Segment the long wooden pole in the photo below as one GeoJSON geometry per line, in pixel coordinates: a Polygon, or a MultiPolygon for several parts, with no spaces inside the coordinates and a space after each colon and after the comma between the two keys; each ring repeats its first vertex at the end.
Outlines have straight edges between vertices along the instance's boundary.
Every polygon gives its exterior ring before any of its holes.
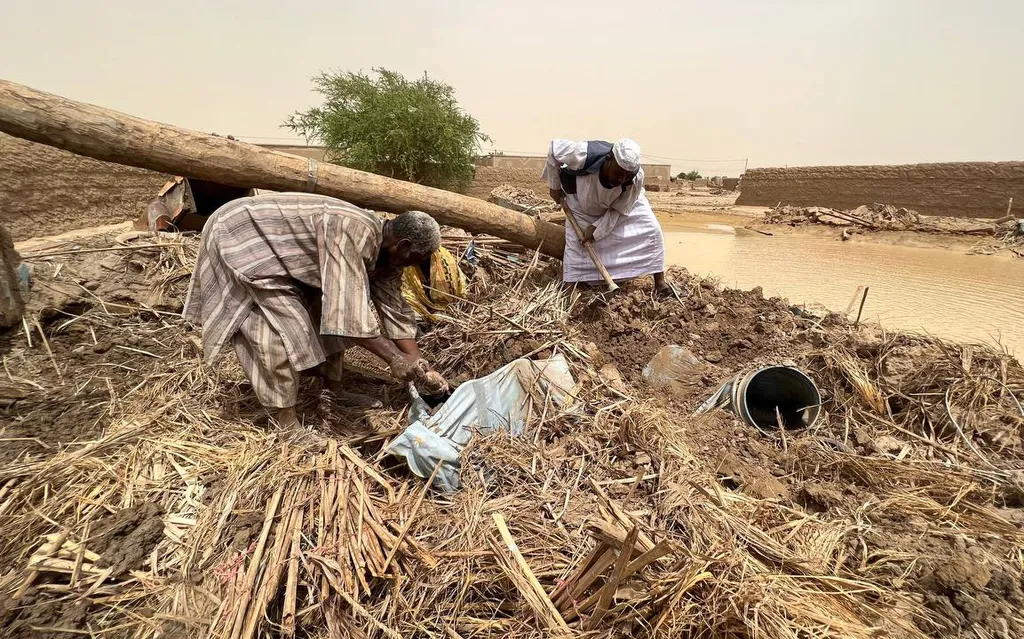
{"type": "Polygon", "coordinates": [[[421,210],[434,216],[440,223],[499,237],[560,259],[564,250],[564,228],[475,198],[300,157],[225,138],[138,118],[124,113],[64,98],[0,79],[0,131],[97,159],[245,188],[311,192],[338,197],[367,208],[391,212],[421,210]]]}
{"type": "Polygon", "coordinates": [[[584,232],[568,206],[564,201],[562,207],[565,214],[567,223],[572,227],[582,245],[604,281],[607,287],[607,292],[614,292],[619,288],[602,262],[596,252],[592,244],[585,239],[584,232]]]}

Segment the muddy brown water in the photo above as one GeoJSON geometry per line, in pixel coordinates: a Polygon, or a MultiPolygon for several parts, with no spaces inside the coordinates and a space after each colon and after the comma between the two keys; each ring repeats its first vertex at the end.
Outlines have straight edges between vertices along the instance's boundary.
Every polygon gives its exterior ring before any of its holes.
{"type": "MultiPolygon", "coordinates": [[[[747,289],[761,285],[766,296],[782,296],[794,304],[824,307],[841,313],[850,307],[859,286],[870,286],[863,314],[864,320],[878,322],[887,328],[928,333],[949,339],[1000,344],[1019,358],[1024,354],[1024,260],[964,254],[944,249],[918,248],[866,243],[846,243],[827,238],[763,236],[725,226],[709,225],[665,232],[667,263],[686,267],[692,273],[717,277],[725,286],[747,289]]],[[[859,298],[852,306],[851,318],[855,316],[859,298]]]]}

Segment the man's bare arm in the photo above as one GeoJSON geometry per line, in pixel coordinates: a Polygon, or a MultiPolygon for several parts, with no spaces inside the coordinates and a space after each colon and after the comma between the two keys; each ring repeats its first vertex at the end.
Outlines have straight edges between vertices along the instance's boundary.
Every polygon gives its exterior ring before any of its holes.
{"type": "MultiPolygon", "coordinates": [[[[415,355],[402,350],[397,346],[396,342],[381,336],[371,338],[348,338],[351,343],[364,348],[375,354],[387,363],[393,375],[401,381],[412,381],[421,379],[426,372],[427,367],[420,364],[421,360],[418,354],[418,347],[415,355]]],[[[415,340],[399,340],[403,341],[411,341],[415,344],[415,340]]]]}

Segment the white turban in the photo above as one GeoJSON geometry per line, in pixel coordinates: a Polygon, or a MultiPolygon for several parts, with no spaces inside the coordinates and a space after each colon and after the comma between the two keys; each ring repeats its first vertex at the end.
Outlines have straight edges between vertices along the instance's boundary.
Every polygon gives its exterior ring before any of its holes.
{"type": "Polygon", "coordinates": [[[641,161],[641,154],[639,145],[633,139],[624,138],[614,143],[612,151],[616,162],[621,168],[629,172],[634,173],[640,169],[641,161]]]}

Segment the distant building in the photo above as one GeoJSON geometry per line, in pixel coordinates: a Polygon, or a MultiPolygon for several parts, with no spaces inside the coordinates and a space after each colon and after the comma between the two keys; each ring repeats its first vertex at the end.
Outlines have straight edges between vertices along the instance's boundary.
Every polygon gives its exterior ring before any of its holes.
{"type": "MultiPolygon", "coordinates": [[[[477,158],[476,165],[481,167],[512,168],[536,170],[539,177],[547,161],[545,156],[511,155],[489,155],[477,158]]],[[[661,164],[643,163],[643,167],[645,175],[645,179],[656,183],[660,181],[668,184],[672,176],[671,164],[661,164]]]]}

